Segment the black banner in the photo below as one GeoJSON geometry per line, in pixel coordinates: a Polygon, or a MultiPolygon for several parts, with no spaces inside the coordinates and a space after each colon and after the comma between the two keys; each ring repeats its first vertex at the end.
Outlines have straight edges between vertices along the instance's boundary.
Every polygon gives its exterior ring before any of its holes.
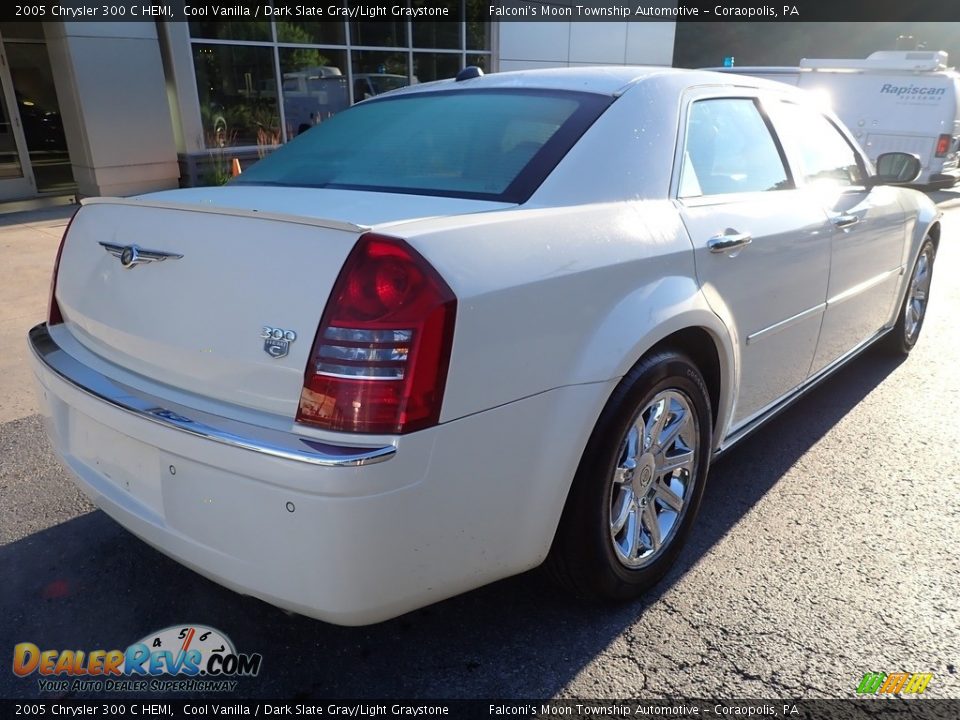
{"type": "Polygon", "coordinates": [[[259,22],[272,20],[359,22],[407,21],[416,22],[474,21],[657,22],[776,22],[825,21],[960,22],[960,3],[950,0],[787,0],[586,0],[468,0],[464,3],[454,0],[263,0],[142,0],[138,2],[123,0],[38,0],[31,2],[14,2],[0,6],[0,21],[145,21],[178,22],[188,21],[259,22]]]}
{"type": "Polygon", "coordinates": [[[217,701],[166,699],[137,701],[125,700],[0,700],[0,718],[134,718],[260,717],[413,718],[532,718],[541,719],[562,717],[621,718],[793,718],[799,720],[956,720],[960,715],[960,700],[875,698],[867,700],[648,700],[641,699],[489,700],[310,700],[296,701],[274,700],[240,701],[232,699],[217,701]]]}

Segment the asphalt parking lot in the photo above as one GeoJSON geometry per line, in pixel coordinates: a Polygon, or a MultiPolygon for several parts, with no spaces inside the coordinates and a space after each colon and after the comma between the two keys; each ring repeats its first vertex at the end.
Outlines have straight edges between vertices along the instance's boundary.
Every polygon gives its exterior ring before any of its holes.
{"type": "Polygon", "coordinates": [[[261,675],[240,682],[237,695],[297,699],[345,698],[750,697],[851,697],[865,671],[933,673],[926,696],[960,697],[960,367],[960,198],[943,192],[945,218],[929,313],[917,350],[903,363],[871,350],[714,465],[694,538],[664,582],[644,600],[621,606],[582,605],[567,599],[533,571],[370,628],[340,628],[292,615],[218,587],[148,547],[87,503],[56,463],[43,433],[25,367],[24,334],[44,313],[49,269],[64,220],[55,212],[28,227],[0,223],[0,652],[0,698],[40,697],[36,678],[18,679],[8,669],[14,643],[30,641],[44,648],[121,648],[155,630],[182,623],[202,623],[222,629],[241,651],[263,653],[261,675]]]}

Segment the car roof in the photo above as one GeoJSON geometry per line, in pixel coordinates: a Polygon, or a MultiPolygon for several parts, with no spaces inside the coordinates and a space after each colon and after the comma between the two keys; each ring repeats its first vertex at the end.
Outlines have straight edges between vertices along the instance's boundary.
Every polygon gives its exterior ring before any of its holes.
{"type": "Polygon", "coordinates": [[[698,70],[692,70],[654,66],[593,66],[587,67],[558,68],[497,72],[462,81],[450,79],[412,85],[377,96],[383,98],[416,93],[450,90],[513,88],[580,91],[612,96],[620,94],[629,87],[652,78],[669,78],[683,85],[721,85],[757,87],[770,87],[769,81],[755,78],[698,70]]]}

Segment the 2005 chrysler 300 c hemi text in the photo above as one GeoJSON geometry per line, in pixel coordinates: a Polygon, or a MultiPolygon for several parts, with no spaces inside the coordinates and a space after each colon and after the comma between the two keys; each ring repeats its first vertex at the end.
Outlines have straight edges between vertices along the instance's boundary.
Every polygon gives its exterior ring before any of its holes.
{"type": "Polygon", "coordinates": [[[483,74],[469,67],[454,80],[412,86],[365,101],[309,130],[221,187],[173,190],[129,198],[88,198],[68,225],[55,266],[48,321],[30,331],[32,360],[54,447],[95,504],[147,543],[223,585],[294,611],[342,625],[377,622],[546,562],[556,579],[581,597],[631,599],[653,585],[669,567],[694,525],[712,459],[875,340],[902,354],[911,351],[923,323],[940,232],[939,215],[926,197],[903,187],[921,172],[917,157],[891,152],[872,165],[839,122],[794,88],[729,74],[623,67],[483,74]]]}

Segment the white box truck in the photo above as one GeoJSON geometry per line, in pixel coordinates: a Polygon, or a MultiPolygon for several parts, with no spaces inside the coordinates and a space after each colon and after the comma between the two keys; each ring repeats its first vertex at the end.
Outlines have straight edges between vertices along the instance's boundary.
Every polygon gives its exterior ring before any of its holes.
{"type": "Polygon", "coordinates": [[[960,177],[958,154],[960,147],[960,106],[957,101],[960,90],[960,74],[947,65],[948,55],[942,51],[878,51],[863,59],[802,59],[798,67],[739,67],[714,69],[789,83],[821,95],[856,138],[874,163],[879,154],[895,151],[908,152],[920,157],[923,169],[919,182],[935,187],[951,187],[960,177]]]}

